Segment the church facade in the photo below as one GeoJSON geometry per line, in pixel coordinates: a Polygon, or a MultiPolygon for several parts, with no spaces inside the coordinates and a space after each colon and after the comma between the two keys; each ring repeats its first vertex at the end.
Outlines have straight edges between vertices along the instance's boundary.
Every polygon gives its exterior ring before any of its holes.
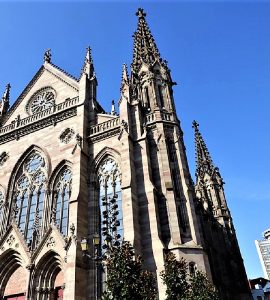
{"type": "Polygon", "coordinates": [[[90,47],[87,51],[80,78],[75,78],[54,64],[49,50],[44,54],[44,63],[13,105],[9,107],[10,84],[6,88],[2,98],[0,112],[0,299],[63,299],[68,300],[99,299],[102,287],[101,279],[95,262],[88,257],[94,253],[93,236],[101,232],[102,220],[102,201],[114,198],[118,205],[118,233],[133,244],[137,254],[143,254],[145,268],[156,274],[159,299],[165,299],[165,289],[159,275],[163,268],[165,252],[173,251],[178,259],[185,258],[191,273],[196,268],[204,271],[217,287],[222,300],[242,300],[251,299],[246,275],[233,224],[224,193],[222,178],[218,169],[214,165],[198,127],[198,123],[194,122],[197,163],[196,180],[194,185],[189,171],[181,127],[176,112],[173,94],[173,81],[166,61],[162,59],[145,18],[145,12],[140,8],[137,13],[138,25],[134,37],[133,59],[130,72],[123,66],[118,115],[113,104],[111,113],[106,113],[96,99],[97,82],[90,47]],[[84,256],[80,245],[83,239],[87,241],[90,255],[84,256]]]}

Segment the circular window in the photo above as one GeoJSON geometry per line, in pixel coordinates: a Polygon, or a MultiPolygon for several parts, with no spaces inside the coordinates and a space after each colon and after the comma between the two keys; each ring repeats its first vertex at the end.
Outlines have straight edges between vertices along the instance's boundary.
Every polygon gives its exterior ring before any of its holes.
{"type": "Polygon", "coordinates": [[[27,109],[30,114],[35,114],[45,110],[48,109],[54,105],[55,101],[55,92],[52,88],[48,87],[44,88],[33,95],[29,102],[27,109]]]}

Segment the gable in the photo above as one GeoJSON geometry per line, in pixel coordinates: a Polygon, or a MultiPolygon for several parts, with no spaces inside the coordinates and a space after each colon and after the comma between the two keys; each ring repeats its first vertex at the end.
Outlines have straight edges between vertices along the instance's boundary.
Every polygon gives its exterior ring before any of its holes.
{"type": "Polygon", "coordinates": [[[25,118],[34,113],[31,108],[35,97],[40,94],[45,92],[53,95],[52,100],[54,104],[58,104],[63,102],[69,98],[71,99],[78,96],[79,84],[75,78],[73,78],[59,68],[49,63],[45,63],[38,71],[33,78],[26,87],[22,93],[10,109],[6,117],[3,121],[3,125],[7,125],[14,121],[19,115],[20,119],[25,118]]]}

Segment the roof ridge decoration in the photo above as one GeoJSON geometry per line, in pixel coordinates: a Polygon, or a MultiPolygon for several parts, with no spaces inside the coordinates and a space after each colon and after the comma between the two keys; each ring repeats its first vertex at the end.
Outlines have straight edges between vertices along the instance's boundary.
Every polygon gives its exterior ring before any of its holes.
{"type": "Polygon", "coordinates": [[[199,130],[199,124],[195,119],[192,123],[192,127],[194,128],[195,134],[195,141],[196,161],[196,177],[201,176],[207,172],[210,174],[216,169],[214,165],[211,157],[207,147],[201,134],[199,130]]]}
{"type": "Polygon", "coordinates": [[[77,78],[69,73],[65,70],[54,64],[51,59],[52,57],[51,49],[49,49],[45,51],[44,56],[44,64],[48,63],[49,64],[65,74],[66,75],[72,79],[78,82],[79,81],[78,78],[77,78]]]}
{"type": "Polygon", "coordinates": [[[133,50],[133,54],[132,71],[137,71],[141,64],[144,62],[148,64],[153,64],[156,60],[162,62],[158,48],[147,23],[145,19],[146,14],[142,8],[139,8],[136,14],[138,18],[138,24],[137,29],[133,36],[134,38],[133,50]]]}

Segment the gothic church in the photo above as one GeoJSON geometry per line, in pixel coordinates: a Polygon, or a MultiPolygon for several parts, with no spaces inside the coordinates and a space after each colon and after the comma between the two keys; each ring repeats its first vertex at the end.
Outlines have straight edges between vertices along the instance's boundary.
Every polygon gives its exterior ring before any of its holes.
{"type": "Polygon", "coordinates": [[[119,234],[134,245],[136,253],[143,255],[145,267],[156,274],[159,299],[165,299],[165,289],[159,275],[163,268],[165,252],[172,251],[178,258],[185,257],[191,273],[195,268],[205,271],[218,289],[221,300],[251,300],[245,271],[232,220],[226,201],[220,171],[214,166],[196,121],[194,123],[197,165],[195,185],[190,176],[180,122],[176,113],[173,94],[173,81],[166,61],[162,59],[146,21],[144,11],[140,8],[137,13],[138,25],[134,37],[133,59],[130,72],[123,66],[118,115],[113,104],[111,113],[106,113],[96,99],[97,82],[90,47],[87,51],[80,78],[76,78],[53,63],[50,51],[45,52],[43,64],[12,106],[10,108],[10,85],[6,86],[0,106],[0,300],[30,299],[34,300],[61,299],[69,300],[100,299],[102,283],[94,262],[83,255],[81,244],[82,239],[87,240],[90,256],[94,250],[92,239],[94,234],[100,233],[101,221],[101,198],[116,197],[118,205],[119,234]]]}

